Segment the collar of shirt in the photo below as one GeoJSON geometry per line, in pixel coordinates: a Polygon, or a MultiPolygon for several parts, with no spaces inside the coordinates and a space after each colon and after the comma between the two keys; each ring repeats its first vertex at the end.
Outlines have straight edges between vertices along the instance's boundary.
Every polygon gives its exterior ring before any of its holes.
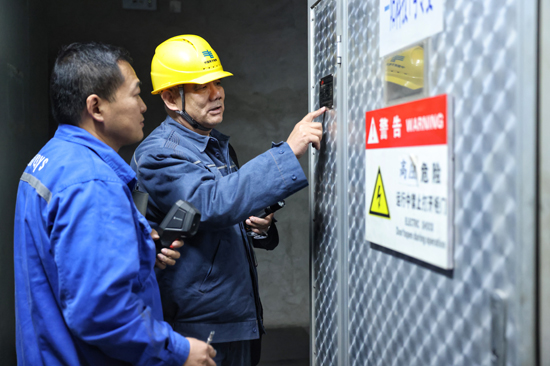
{"type": "Polygon", "coordinates": [[[84,146],[95,152],[117,175],[132,191],[136,182],[136,177],[135,173],[125,161],[120,156],[117,152],[82,128],[76,126],[65,124],[60,124],[56,132],[54,137],[60,139],[73,143],[76,143],[84,146]]]}
{"type": "Polygon", "coordinates": [[[215,129],[211,129],[210,136],[205,136],[197,133],[191,130],[174,120],[169,116],[167,116],[166,120],[163,122],[169,125],[175,129],[181,135],[188,141],[192,143],[202,154],[207,148],[209,142],[217,141],[221,148],[225,148],[229,142],[229,136],[225,135],[215,129]]]}

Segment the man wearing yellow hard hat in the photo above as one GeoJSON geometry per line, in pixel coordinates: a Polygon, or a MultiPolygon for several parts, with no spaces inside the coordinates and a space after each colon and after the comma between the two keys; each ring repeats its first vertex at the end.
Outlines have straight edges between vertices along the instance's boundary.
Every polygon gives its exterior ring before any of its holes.
{"type": "Polygon", "coordinates": [[[223,121],[225,93],[220,80],[233,74],[224,71],[216,53],[203,38],[193,35],[182,35],[169,39],[158,46],[152,61],[151,72],[154,94],[159,94],[164,103],[168,116],[137,148],[131,164],[137,175],[140,189],[150,194],[147,216],[153,227],[159,223],[174,203],[181,199],[191,203],[201,211],[200,229],[195,236],[187,239],[181,251],[181,259],[171,268],[158,275],[165,319],[178,332],[186,336],[206,340],[211,331],[215,332],[213,344],[217,352],[216,365],[239,366],[256,365],[259,360],[260,339],[264,332],[262,308],[258,290],[257,265],[253,247],[272,249],[279,243],[272,213],[264,218],[256,217],[257,213],[307,186],[307,179],[298,161],[311,143],[318,150],[322,136],[322,125],[312,121],[324,112],[324,108],[308,114],[295,127],[286,142],[272,144],[271,148],[239,168],[236,156],[229,144],[229,138],[214,128],[223,121]]]}

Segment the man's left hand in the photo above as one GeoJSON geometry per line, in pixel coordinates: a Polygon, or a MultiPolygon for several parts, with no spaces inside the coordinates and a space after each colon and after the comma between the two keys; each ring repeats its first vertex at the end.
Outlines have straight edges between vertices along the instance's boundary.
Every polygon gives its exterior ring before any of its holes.
{"type": "MultiPolygon", "coordinates": [[[[170,248],[162,248],[161,253],[158,253],[156,258],[155,265],[157,267],[160,269],[165,269],[168,265],[172,266],[176,263],[176,259],[180,259],[180,252],[177,250],[173,250],[183,246],[183,240],[178,239],[171,243],[170,248]]],[[[152,229],[151,236],[153,240],[159,240],[160,238],[158,232],[154,229],[152,229]]]]}
{"type": "Polygon", "coordinates": [[[266,233],[269,229],[271,225],[273,218],[274,214],[273,213],[263,218],[261,218],[253,216],[249,217],[246,221],[246,223],[250,228],[252,231],[256,233],[261,235],[266,233]]]}

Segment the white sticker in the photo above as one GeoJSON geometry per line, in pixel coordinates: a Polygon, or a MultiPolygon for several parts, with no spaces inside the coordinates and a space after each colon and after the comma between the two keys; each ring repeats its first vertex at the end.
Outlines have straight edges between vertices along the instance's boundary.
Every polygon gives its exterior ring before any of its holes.
{"type": "Polygon", "coordinates": [[[422,40],[443,31],[444,27],[444,0],[380,0],[380,57],[385,56],[422,40]]]}

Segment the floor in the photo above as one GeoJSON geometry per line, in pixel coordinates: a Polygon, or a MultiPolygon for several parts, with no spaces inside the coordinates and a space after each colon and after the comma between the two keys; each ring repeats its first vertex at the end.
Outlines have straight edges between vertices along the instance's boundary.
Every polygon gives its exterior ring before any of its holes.
{"type": "Polygon", "coordinates": [[[261,360],[258,366],[309,366],[309,334],[306,329],[297,327],[295,328],[277,328],[267,329],[267,334],[264,335],[262,342],[262,353],[261,360]]]}

